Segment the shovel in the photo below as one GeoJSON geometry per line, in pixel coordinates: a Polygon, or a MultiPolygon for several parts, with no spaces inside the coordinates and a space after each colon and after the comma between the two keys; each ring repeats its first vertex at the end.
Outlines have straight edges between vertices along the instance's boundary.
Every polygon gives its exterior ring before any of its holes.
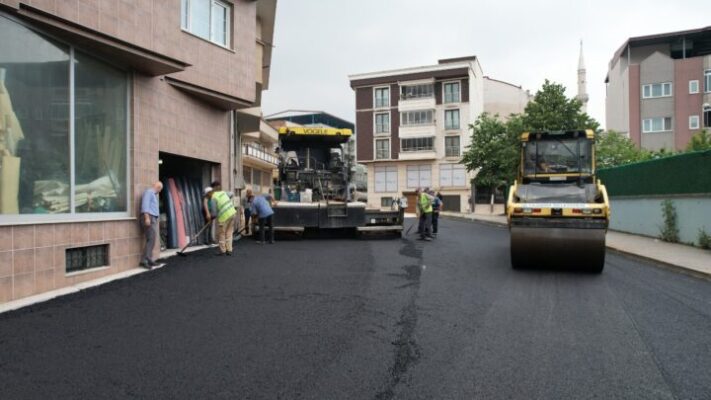
{"type": "Polygon", "coordinates": [[[209,227],[212,225],[212,221],[210,221],[205,224],[196,235],[195,234],[191,241],[184,246],[178,253],[177,251],[177,255],[185,257],[188,254],[184,253],[184,251],[195,242],[200,235],[209,227]]]}

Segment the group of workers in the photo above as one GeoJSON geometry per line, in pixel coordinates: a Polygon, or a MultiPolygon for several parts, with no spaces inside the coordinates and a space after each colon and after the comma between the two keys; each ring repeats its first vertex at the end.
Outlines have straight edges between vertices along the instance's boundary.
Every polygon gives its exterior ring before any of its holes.
{"type": "MultiPolygon", "coordinates": [[[[220,181],[215,181],[204,189],[203,202],[203,213],[207,223],[215,226],[217,242],[219,249],[217,256],[232,256],[235,226],[240,225],[240,217],[233,201],[233,193],[222,190],[220,181]]],[[[153,257],[153,251],[155,244],[159,214],[159,203],[158,196],[164,186],[160,181],[156,181],[151,188],[144,191],[141,202],[141,226],[146,238],[145,246],[140,265],[149,269],[157,265],[153,257]]],[[[245,220],[244,234],[250,234],[250,224],[256,220],[259,226],[259,244],[265,244],[266,229],[269,229],[269,243],[274,244],[273,217],[274,213],[273,209],[274,201],[271,195],[254,195],[251,189],[247,189],[243,203],[245,220]]]]}
{"type": "Polygon", "coordinates": [[[430,241],[437,236],[438,230],[438,221],[440,212],[443,208],[443,196],[439,193],[435,194],[434,190],[427,188],[423,189],[419,188],[416,191],[416,196],[417,202],[416,206],[417,214],[419,219],[418,224],[418,228],[419,240],[430,241]]]}

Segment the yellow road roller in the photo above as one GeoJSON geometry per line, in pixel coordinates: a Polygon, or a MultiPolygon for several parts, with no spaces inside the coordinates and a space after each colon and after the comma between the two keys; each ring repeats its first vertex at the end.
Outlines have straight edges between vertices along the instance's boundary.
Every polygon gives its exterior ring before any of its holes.
{"type": "Polygon", "coordinates": [[[512,267],[516,269],[527,268],[553,268],[580,269],[600,274],[604,268],[605,252],[605,238],[610,216],[609,200],[605,187],[595,176],[595,138],[593,130],[576,130],[572,131],[556,131],[526,132],[521,135],[520,164],[516,181],[510,188],[507,201],[507,216],[510,233],[510,250],[512,267]]]}

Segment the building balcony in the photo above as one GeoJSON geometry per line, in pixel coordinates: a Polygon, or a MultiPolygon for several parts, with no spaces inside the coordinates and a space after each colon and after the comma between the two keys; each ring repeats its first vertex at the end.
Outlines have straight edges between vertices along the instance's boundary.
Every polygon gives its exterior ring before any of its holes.
{"type": "Polygon", "coordinates": [[[400,160],[432,160],[437,159],[437,155],[436,151],[433,147],[432,149],[421,150],[415,151],[400,151],[398,158],[400,160]]]}
{"type": "Polygon", "coordinates": [[[256,146],[251,144],[243,144],[242,147],[243,161],[247,164],[257,167],[267,169],[273,169],[277,168],[279,161],[278,157],[274,154],[256,146]]]}
{"type": "Polygon", "coordinates": [[[398,111],[403,112],[408,111],[412,111],[430,109],[435,109],[436,104],[435,97],[431,96],[432,97],[422,97],[404,98],[400,98],[398,105],[398,111]]]}
{"type": "Polygon", "coordinates": [[[398,132],[398,136],[401,138],[411,138],[427,136],[436,136],[436,126],[434,122],[430,124],[420,125],[412,125],[400,126],[398,132]]]}

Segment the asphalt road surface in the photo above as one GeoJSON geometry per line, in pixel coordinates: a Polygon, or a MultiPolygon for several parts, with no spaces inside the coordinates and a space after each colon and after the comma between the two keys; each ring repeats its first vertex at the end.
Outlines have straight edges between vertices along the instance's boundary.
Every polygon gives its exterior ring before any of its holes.
{"type": "Polygon", "coordinates": [[[117,399],[121,398],[164,399],[711,399],[711,283],[609,253],[603,275],[557,270],[512,270],[509,265],[508,234],[505,228],[444,219],[438,240],[425,243],[410,238],[389,240],[320,240],[280,241],[272,246],[240,241],[232,258],[213,257],[209,250],[174,259],[162,269],[0,316],[0,399],[117,399]]]}

